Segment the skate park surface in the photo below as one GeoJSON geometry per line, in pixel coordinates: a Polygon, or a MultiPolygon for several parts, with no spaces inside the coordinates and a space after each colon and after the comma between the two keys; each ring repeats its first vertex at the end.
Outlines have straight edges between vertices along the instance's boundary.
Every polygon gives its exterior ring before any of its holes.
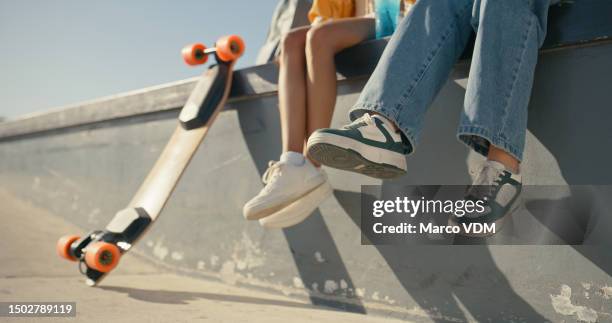
{"type": "MultiPolygon", "coordinates": [[[[388,322],[388,319],[345,312],[328,307],[317,307],[303,300],[297,300],[286,296],[237,287],[212,280],[196,279],[180,275],[137,257],[126,257],[120,268],[105,280],[105,284],[100,288],[92,288],[85,285],[76,270],[75,263],[64,262],[54,254],[54,245],[48,243],[65,232],[79,231],[78,227],[66,222],[63,218],[33,206],[10,195],[7,191],[0,189],[0,198],[3,207],[0,211],[0,233],[10,244],[11,250],[6,250],[7,244],[3,245],[0,260],[4,265],[0,268],[0,301],[69,301],[76,302],[77,313],[76,318],[37,318],[46,321],[129,322],[192,322],[196,321],[209,322],[324,322],[339,321],[362,322],[388,322]]],[[[14,319],[2,318],[3,322],[24,322],[24,318],[14,319]]]]}
{"type": "MultiPolygon", "coordinates": [[[[327,169],[335,193],[306,222],[285,230],[266,230],[241,218],[241,206],[261,188],[260,176],[281,151],[276,95],[276,65],[268,64],[236,71],[231,101],[213,126],[160,219],[132,253],[122,259],[118,269],[98,288],[85,287],[74,263],[64,262],[55,255],[54,244],[59,236],[103,227],[117,211],[125,206],[156,159],[174,129],[178,112],[195,81],[187,80],[114,96],[0,124],[0,195],[4,242],[0,254],[3,260],[1,289],[2,300],[77,300],[78,318],[95,320],[103,313],[119,320],[129,318],[161,320],[165,313],[180,320],[240,321],[245,320],[375,321],[382,318],[424,322],[504,321],[527,322],[611,322],[612,218],[593,213],[565,224],[578,238],[567,242],[547,223],[536,223],[545,233],[537,245],[496,245],[494,241],[481,241],[472,245],[438,246],[361,246],[359,230],[360,186],[366,184],[387,185],[380,181],[327,169]]],[[[590,15],[586,28],[564,29],[572,20],[562,15],[553,20],[549,39],[564,46],[551,46],[541,54],[530,107],[529,128],[523,171],[528,185],[596,185],[608,211],[612,175],[605,171],[612,161],[612,153],[597,148],[612,146],[611,125],[612,44],[605,35],[612,34],[609,24],[588,35],[598,18],[590,15]],[[599,158],[584,158],[597,149],[599,158]]],[[[469,61],[461,61],[431,108],[419,152],[408,158],[409,173],[398,181],[405,184],[467,184],[479,158],[456,141],[454,132],[462,105],[469,61]]],[[[347,123],[347,111],[355,101],[386,42],[376,40],[338,55],[339,94],[333,125],[347,123]]],[[[539,201],[539,207],[564,208],[560,201],[539,201]]],[[[586,0],[604,13],[610,2],[586,0]]],[[[514,223],[515,228],[525,227],[528,212],[514,223]]]]}

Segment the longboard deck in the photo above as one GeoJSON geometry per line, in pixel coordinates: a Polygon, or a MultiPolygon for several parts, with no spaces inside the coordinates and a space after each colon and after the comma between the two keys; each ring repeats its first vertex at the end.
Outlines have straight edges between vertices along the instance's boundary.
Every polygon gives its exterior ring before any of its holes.
{"type": "MultiPolygon", "coordinates": [[[[131,248],[150,228],[152,224],[160,215],[182,175],[212,125],[218,114],[225,106],[231,86],[234,62],[225,62],[219,61],[218,65],[214,65],[205,72],[191,94],[181,113],[182,116],[197,110],[201,112],[203,125],[189,130],[183,125],[179,124],[153,167],[128,205],[127,212],[121,211],[110,221],[106,228],[107,232],[122,234],[141,217],[150,218],[143,225],[143,229],[134,233],[129,242],[125,242],[122,247],[123,254],[127,253],[131,248]],[[137,212],[128,212],[131,210],[137,210],[137,212]]],[[[87,285],[96,286],[103,280],[108,273],[103,273],[88,267],[85,272],[87,285]]]]}

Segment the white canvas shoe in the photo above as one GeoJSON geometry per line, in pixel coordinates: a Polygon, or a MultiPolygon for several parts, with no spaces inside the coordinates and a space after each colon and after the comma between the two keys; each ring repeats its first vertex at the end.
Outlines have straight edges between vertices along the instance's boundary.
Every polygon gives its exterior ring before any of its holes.
{"type": "Polygon", "coordinates": [[[303,221],[312,214],[327,197],[331,196],[333,191],[331,186],[328,181],[326,181],[318,187],[292,203],[278,211],[270,215],[259,220],[260,225],[266,228],[275,229],[286,228],[297,224],[303,221]]]}
{"type": "Polygon", "coordinates": [[[285,207],[300,198],[307,194],[326,182],[326,175],[322,170],[318,169],[308,160],[301,154],[293,152],[286,152],[281,155],[280,162],[271,161],[261,180],[266,184],[259,194],[246,203],[243,209],[243,214],[246,219],[251,220],[257,220],[270,215],[285,207]]]}

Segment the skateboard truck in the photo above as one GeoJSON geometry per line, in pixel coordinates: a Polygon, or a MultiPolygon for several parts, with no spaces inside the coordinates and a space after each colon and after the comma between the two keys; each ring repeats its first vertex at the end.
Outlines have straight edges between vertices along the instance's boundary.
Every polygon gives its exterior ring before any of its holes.
{"type": "Polygon", "coordinates": [[[136,239],[142,235],[142,234],[152,222],[151,219],[143,208],[128,208],[118,212],[112,220],[107,226],[105,230],[97,230],[91,231],[82,237],[74,236],[66,236],[61,238],[57,246],[58,253],[63,257],[69,260],[84,262],[90,267],[102,272],[106,272],[112,270],[117,263],[121,254],[129,250],[136,239]],[[94,254],[99,251],[100,259],[88,257],[88,255],[94,254]]]}
{"type": "Polygon", "coordinates": [[[218,68],[213,70],[211,68],[212,77],[208,78],[208,82],[201,82],[197,84],[197,88],[192,92],[202,94],[199,96],[191,96],[181,111],[179,116],[179,120],[182,127],[187,130],[198,128],[204,125],[208,120],[213,111],[202,107],[214,106],[216,102],[221,100],[223,93],[221,90],[225,85],[226,81],[218,75],[226,75],[230,64],[240,56],[244,50],[244,43],[239,37],[233,36],[227,36],[218,40],[213,48],[207,48],[201,43],[192,44],[183,48],[182,55],[185,61],[189,65],[198,65],[206,63],[208,59],[208,55],[214,54],[218,63],[218,68]],[[217,95],[203,96],[208,93],[213,93],[217,95]],[[210,91],[205,90],[207,87],[210,91]]]}

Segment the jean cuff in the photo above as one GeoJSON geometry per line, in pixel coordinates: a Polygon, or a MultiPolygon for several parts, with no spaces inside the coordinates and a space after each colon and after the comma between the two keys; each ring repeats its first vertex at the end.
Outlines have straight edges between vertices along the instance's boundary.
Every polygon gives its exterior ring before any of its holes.
{"type": "Polygon", "coordinates": [[[487,128],[479,126],[467,125],[463,125],[458,128],[457,135],[457,139],[478,153],[486,157],[488,156],[489,148],[491,144],[504,150],[518,160],[522,162],[523,149],[519,148],[516,144],[511,143],[506,139],[499,136],[491,135],[491,131],[487,128]]]}

